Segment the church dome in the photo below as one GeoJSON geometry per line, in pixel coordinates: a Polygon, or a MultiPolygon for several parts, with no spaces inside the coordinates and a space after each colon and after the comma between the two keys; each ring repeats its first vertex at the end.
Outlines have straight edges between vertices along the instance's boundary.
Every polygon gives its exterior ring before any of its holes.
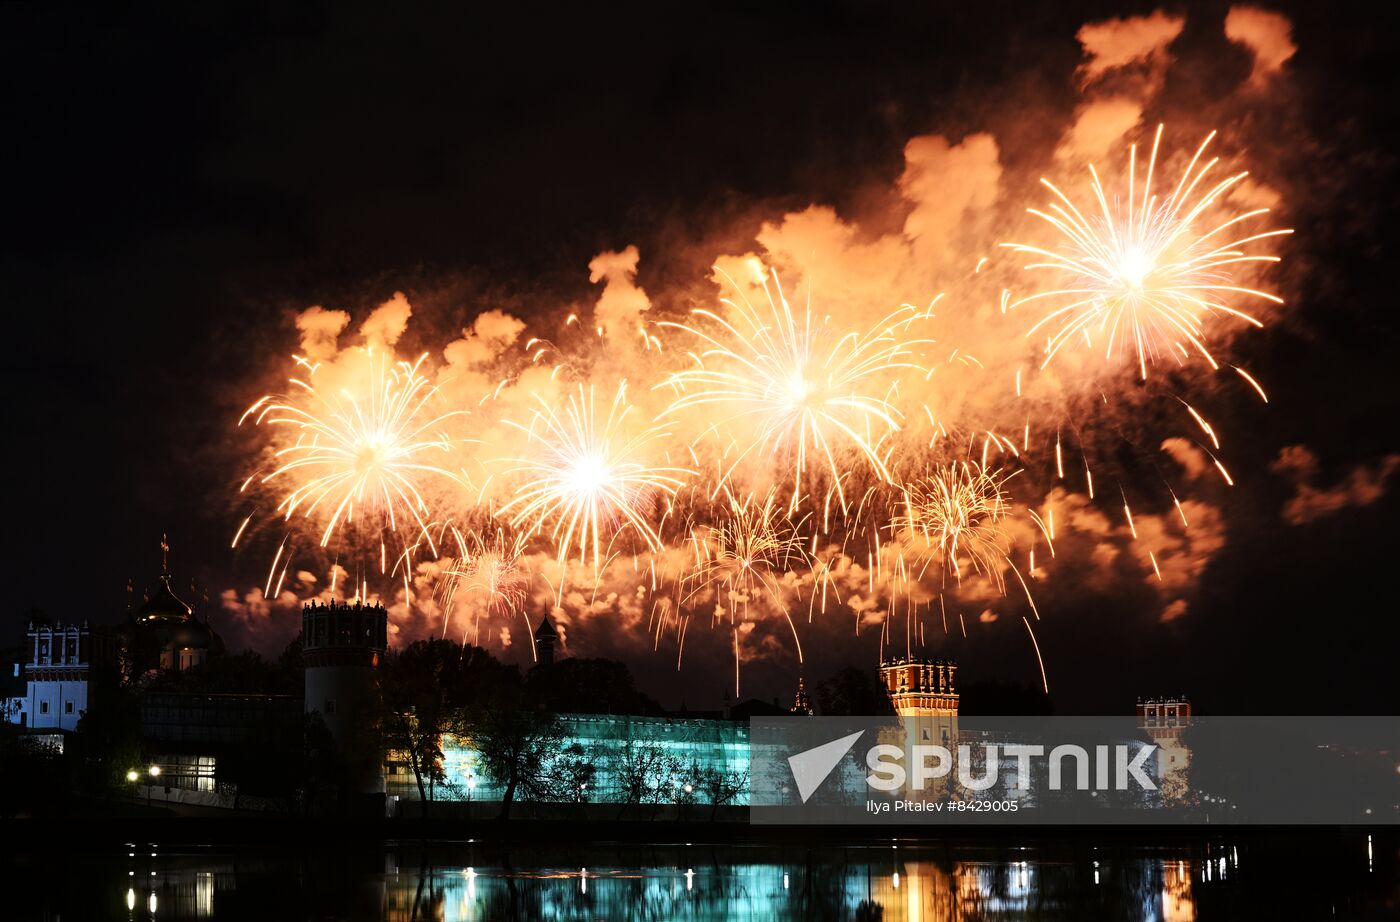
{"type": "Polygon", "coordinates": [[[183,671],[204,664],[209,653],[219,654],[224,651],[223,641],[207,622],[195,619],[192,607],[177,596],[172,589],[168,561],[168,543],[162,539],[163,569],[158,589],[130,612],[130,619],[122,631],[124,642],[140,675],[152,671],[183,671]]]}
{"type": "MultiPolygon", "coordinates": [[[[176,648],[210,649],[215,648],[217,636],[205,623],[195,620],[169,626],[164,633],[167,643],[176,648]]],[[[216,644],[221,649],[222,643],[216,644]]]]}
{"type": "Polygon", "coordinates": [[[183,622],[192,620],[192,608],[176,596],[170,586],[169,576],[162,576],[160,588],[133,611],[133,618],[137,623],[160,622],[183,622]]]}

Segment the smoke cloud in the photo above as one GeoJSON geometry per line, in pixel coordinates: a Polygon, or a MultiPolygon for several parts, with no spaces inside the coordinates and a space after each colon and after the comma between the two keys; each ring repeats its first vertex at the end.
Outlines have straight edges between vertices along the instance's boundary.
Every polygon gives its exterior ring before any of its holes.
{"type": "Polygon", "coordinates": [[[1087,59],[1079,71],[1082,83],[1087,84],[1102,79],[1113,71],[1137,67],[1148,72],[1155,84],[1171,61],[1167,48],[1180,35],[1186,20],[1158,10],[1147,16],[1111,19],[1083,26],[1076,36],[1083,48],[1087,59]]]}
{"type": "Polygon", "coordinates": [[[336,310],[327,310],[319,306],[312,306],[299,314],[296,320],[296,325],[301,334],[301,351],[309,360],[318,361],[335,355],[339,335],[349,323],[351,318],[347,312],[336,310]]]}
{"type": "Polygon", "coordinates": [[[1250,6],[1232,6],[1225,19],[1225,34],[1231,41],[1246,46],[1253,58],[1253,67],[1249,80],[1250,86],[1257,88],[1267,83],[1298,50],[1292,39],[1292,26],[1288,19],[1280,14],[1250,6]]]}
{"type": "MultiPolygon", "coordinates": [[[[318,547],[297,517],[275,527],[292,535],[297,557],[280,589],[226,590],[222,603],[241,641],[289,635],[299,601],[333,594],[314,574],[339,566],[336,591],[381,599],[390,610],[397,642],[447,634],[519,659],[532,656],[532,621],[551,615],[570,654],[655,658],[728,676],[737,645],[740,670],[760,661],[799,666],[799,656],[875,636],[881,650],[988,632],[1026,644],[1021,618],[1050,633],[1057,619],[1072,618],[1086,593],[1127,587],[1152,622],[1189,618],[1196,586],[1228,539],[1222,468],[1177,393],[1249,387],[1233,375],[1170,356],[1171,391],[1141,382],[1134,363],[1106,361],[1102,349],[1066,349],[1047,364],[1045,333],[1031,334],[1040,304],[1012,307],[1038,283],[1006,241],[1045,241],[1046,224],[1025,212],[1056,200],[1035,182],[1044,174],[1089,209],[1085,166],[1095,159],[1107,188],[1122,190],[1128,144],[1150,142],[1142,113],[1195,105],[1162,97],[1185,18],[1161,12],[1085,25],[1077,34],[1085,59],[1071,79],[1077,105],[1043,150],[1010,163],[1004,142],[988,131],[918,135],[904,143],[903,164],[879,207],[858,220],[819,200],[716,235],[729,242],[675,276],[648,277],[648,250],[635,243],[598,253],[586,266],[587,282],[601,287],[592,308],[557,302],[518,316],[496,307],[473,311],[452,339],[430,350],[423,371],[433,382],[432,411],[455,413],[441,424],[448,447],[433,462],[450,476],[424,477],[423,525],[389,550],[363,536],[370,500],[359,510],[358,538],[318,547]],[[695,576],[725,489],[759,495],[788,488],[790,459],[766,446],[754,421],[708,407],[671,413],[679,372],[715,358],[713,343],[680,327],[716,329],[696,308],[735,324],[741,306],[770,310],[822,347],[826,320],[846,338],[881,334],[902,303],[919,314],[904,330],[910,368],[879,368],[880,393],[893,408],[886,431],[865,432],[892,473],[887,483],[850,451],[836,459],[852,471],[842,484],[852,503],[809,495],[801,549],[814,564],[775,574],[763,592],[749,595],[695,576]],[[694,482],[672,493],[652,489],[643,501],[659,528],[659,547],[614,517],[603,562],[560,559],[551,540],[559,534],[508,505],[532,485],[523,462],[540,457],[554,418],[588,405],[599,425],[616,401],[615,441],[637,444],[646,464],[688,470],[694,482]],[[909,483],[948,463],[1007,472],[1007,514],[990,540],[999,556],[991,571],[965,559],[913,563],[892,523],[909,483]],[[525,582],[524,603],[504,612],[487,591],[450,591],[472,549],[456,536],[497,532],[522,540],[510,563],[525,582]]],[[[392,358],[413,317],[409,296],[397,291],[361,324],[358,344],[340,343],[351,315],[314,306],[296,317],[303,355],[317,363],[317,388],[354,389],[371,351],[392,358]]],[[[1283,515],[1295,524],[1379,497],[1400,457],[1354,473],[1336,488],[1315,487],[1316,459],[1296,445],[1274,464],[1298,489],[1283,515]]],[[[1243,113],[1252,83],[1277,71],[1293,52],[1288,22],[1275,14],[1237,6],[1226,21],[1226,35],[1252,49],[1256,70],[1236,91],[1243,113]]],[[[1200,138],[1168,135],[1158,167],[1164,183],[1175,180],[1200,138]]],[[[1219,205],[1233,213],[1281,200],[1277,191],[1255,178],[1219,205]]],[[[1225,348],[1247,325],[1225,317],[1206,332],[1225,348]]],[[[285,449],[296,433],[272,433],[268,450],[285,449]]]]}
{"type": "Polygon", "coordinates": [[[1320,487],[1315,484],[1321,468],[1318,459],[1310,449],[1300,444],[1283,448],[1271,466],[1271,470],[1293,484],[1295,493],[1286,503],[1282,512],[1284,520],[1293,525],[1302,525],[1339,512],[1348,508],[1369,505],[1381,499],[1387,492],[1389,479],[1400,466],[1400,454],[1389,454],[1373,465],[1359,465],[1352,469],[1341,482],[1329,487],[1320,487]]]}

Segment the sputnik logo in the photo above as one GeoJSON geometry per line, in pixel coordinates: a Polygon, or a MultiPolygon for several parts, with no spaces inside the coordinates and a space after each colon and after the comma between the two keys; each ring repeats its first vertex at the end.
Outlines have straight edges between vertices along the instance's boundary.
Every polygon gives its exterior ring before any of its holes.
{"type": "Polygon", "coordinates": [[[840,761],[852,748],[857,740],[863,735],[864,731],[860,731],[790,756],[788,760],[801,800],[805,804],[840,761]]]}

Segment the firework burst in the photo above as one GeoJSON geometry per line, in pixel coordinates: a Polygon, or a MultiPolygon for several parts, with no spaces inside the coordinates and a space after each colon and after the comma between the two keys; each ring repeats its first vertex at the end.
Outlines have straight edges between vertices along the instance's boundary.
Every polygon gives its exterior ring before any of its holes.
{"type": "Polygon", "coordinates": [[[379,545],[381,572],[386,566],[384,531],[395,534],[406,549],[420,536],[433,545],[427,528],[429,480],[459,486],[461,476],[445,466],[458,442],[447,430],[459,411],[433,412],[437,390],[420,371],[427,355],[414,362],[395,362],[369,348],[358,359],[350,379],[339,386],[319,387],[316,378],[321,367],[297,356],[296,363],[306,371],[305,379],[292,378],[292,397],[265,396],[248,409],[239,422],[251,420],[289,434],[290,442],[275,450],[272,472],[248,478],[280,492],[276,511],[288,522],[298,515],[315,523],[322,548],[349,523],[365,522],[379,545]]]}
{"type": "Polygon", "coordinates": [[[785,610],[781,581],[786,573],[811,567],[799,529],[801,524],[792,522],[784,512],[775,493],[770,491],[760,503],[753,495],[740,499],[728,496],[728,508],[712,526],[692,531],[690,542],[694,552],[695,566],[686,579],[693,587],[685,602],[707,590],[714,590],[717,602],[729,609],[732,618],[736,608],[747,613],[748,605],[765,597],[776,609],[785,610]]]}
{"type": "Polygon", "coordinates": [[[1133,355],[1143,380],[1149,365],[1169,356],[1182,365],[1195,356],[1218,368],[1208,343],[1208,321],[1215,317],[1233,318],[1257,327],[1263,322],[1230,303],[1244,299],[1283,303],[1276,295],[1240,285],[1236,276],[1251,264],[1278,262],[1277,256],[1247,252],[1262,241],[1292,233],[1291,229],[1244,233],[1242,227],[1270,211],[1260,208],[1222,218],[1211,218],[1225,195],[1248,175],[1242,172],[1216,181],[1207,180],[1219,158],[1201,162],[1214,132],[1200,145],[1172,192],[1164,199],[1154,192],[1153,183],[1162,129],[1159,125],[1140,187],[1137,181],[1137,148],[1131,147],[1125,197],[1108,196],[1096,170],[1089,166],[1095,207],[1085,212],[1048,180],[1040,180],[1057,197],[1047,211],[1028,210],[1060,233],[1063,245],[1053,249],[1017,243],[1003,245],[1039,259],[1025,268],[1053,271],[1062,287],[1038,292],[1011,302],[1010,308],[1048,300],[1054,307],[1033,325],[1027,335],[1047,332],[1045,364],[1072,342],[1100,348],[1110,360],[1126,351],[1133,355]]]}
{"type": "Polygon", "coordinates": [[[796,511],[813,458],[825,475],[828,493],[834,492],[843,510],[847,508],[845,483],[850,459],[860,459],[882,482],[890,480],[884,441],[899,430],[902,414],[892,401],[892,373],[910,367],[918,341],[905,338],[910,326],[929,314],[906,305],[866,330],[843,330],[828,317],[814,317],[810,303],[800,311],[791,307],[775,272],[761,276],[767,303],[755,306],[731,278],[738,299],[723,299],[724,313],[699,308],[691,313],[698,321],[690,324],[663,323],[699,340],[699,351],[689,353],[694,367],[672,374],[664,384],[677,393],[667,412],[677,415],[690,408],[716,409],[720,417],[707,425],[706,433],[732,436],[735,427],[743,427],[743,445],[725,469],[722,482],[749,456],[771,455],[790,466],[791,492],[787,510],[796,511]]]}
{"type": "Polygon", "coordinates": [[[966,573],[980,574],[991,580],[1001,593],[1005,594],[1004,569],[1010,565],[1008,554],[1010,539],[1005,526],[1012,506],[1005,485],[1016,473],[1006,474],[999,469],[988,470],[973,460],[938,466],[930,474],[904,487],[901,512],[891,527],[914,562],[912,569],[918,579],[936,562],[960,584],[966,573]]]}
{"type": "Polygon", "coordinates": [[[513,423],[537,449],[530,456],[510,461],[521,484],[498,512],[512,527],[533,535],[549,534],[561,563],[576,552],[580,563],[591,563],[596,571],[612,554],[613,541],[629,530],[652,552],[664,546],[653,517],[660,498],[674,495],[692,472],[678,467],[654,466],[650,460],[670,433],[654,425],[637,424],[634,408],[626,401],[626,383],[621,383],[605,413],[599,413],[593,388],[579,385],[577,393],[569,396],[561,411],[540,397],[528,425],[513,423]]]}
{"type": "MultiPolygon", "coordinates": [[[[507,621],[518,614],[523,614],[529,599],[530,575],[522,560],[526,541],[520,536],[507,536],[503,529],[497,529],[486,537],[474,531],[464,532],[454,527],[451,531],[457,545],[458,556],[454,560],[441,589],[441,609],[443,613],[443,638],[447,635],[453,615],[461,607],[468,607],[473,613],[472,625],[479,645],[481,616],[491,620],[507,621]]],[[[463,642],[467,636],[465,623],[462,629],[463,642]]]]}

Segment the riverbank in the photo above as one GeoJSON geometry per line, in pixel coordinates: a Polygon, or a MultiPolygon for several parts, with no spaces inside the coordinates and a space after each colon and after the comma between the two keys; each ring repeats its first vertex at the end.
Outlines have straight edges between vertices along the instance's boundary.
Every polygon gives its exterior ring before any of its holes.
{"type": "Polygon", "coordinates": [[[264,846],[273,842],[291,847],[309,845],[324,848],[400,842],[533,844],[648,843],[703,843],[719,845],[887,845],[903,843],[964,843],[990,845],[1044,845],[1050,843],[1169,848],[1210,839],[1259,842],[1320,842],[1368,836],[1400,848],[1400,827],[1182,825],[1178,826],[1023,826],[935,823],[924,826],[798,826],[754,825],[742,820],[722,823],[705,821],[535,819],[523,815],[509,820],[405,817],[393,819],[350,815],[295,816],[248,813],[206,808],[97,801],[67,815],[11,819],[6,825],[18,840],[34,843],[72,843],[74,823],[81,825],[83,843],[99,850],[131,842],[188,843],[219,847],[264,846]]]}

